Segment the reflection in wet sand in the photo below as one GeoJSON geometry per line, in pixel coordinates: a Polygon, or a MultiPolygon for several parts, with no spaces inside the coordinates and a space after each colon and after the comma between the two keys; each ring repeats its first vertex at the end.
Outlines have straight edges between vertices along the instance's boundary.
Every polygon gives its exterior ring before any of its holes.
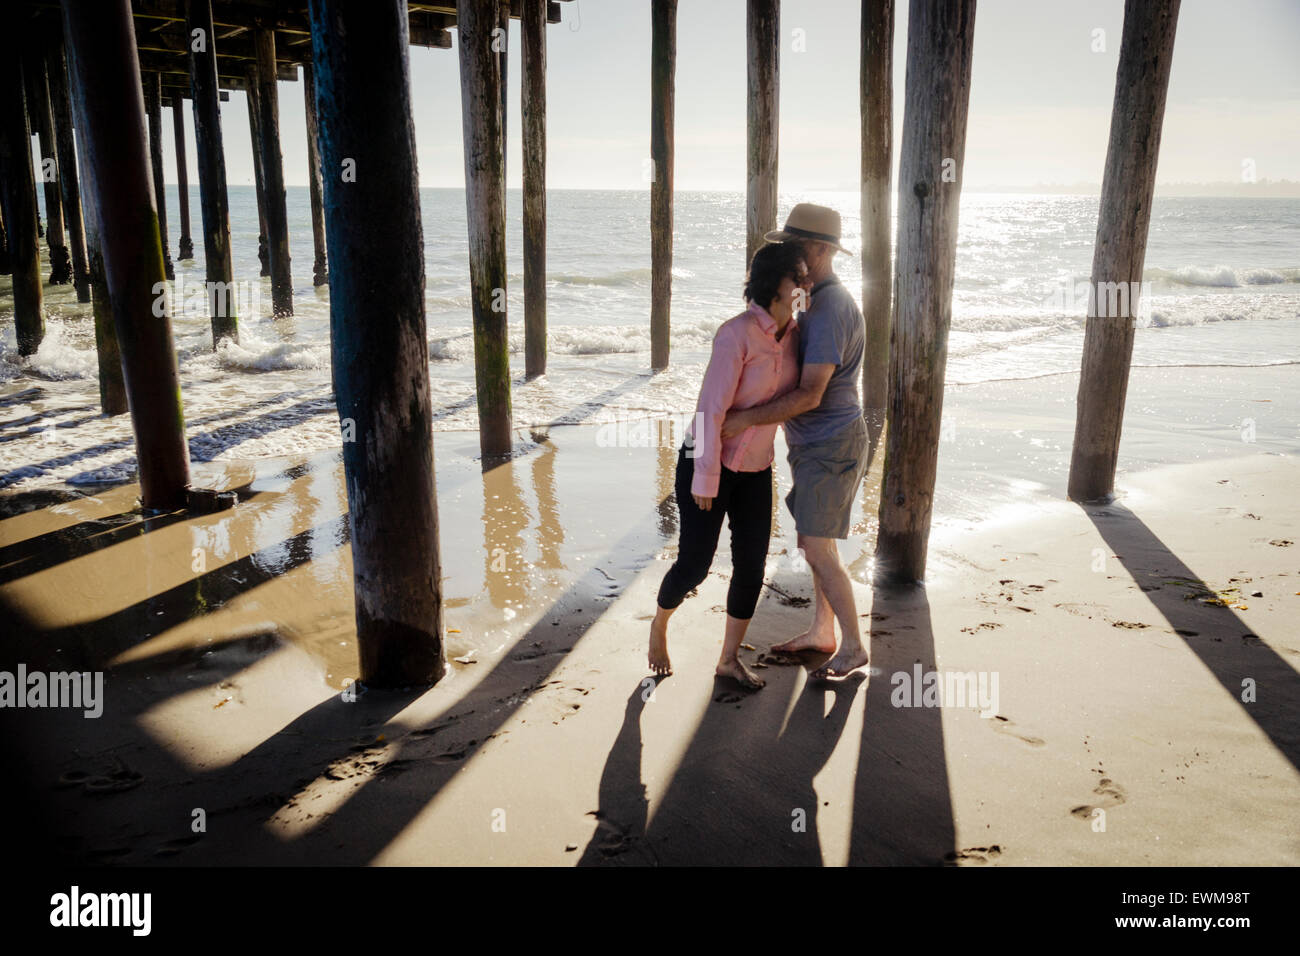
{"type": "Polygon", "coordinates": [[[259,632],[297,639],[315,655],[335,683],[355,672],[350,643],[323,637],[349,631],[352,614],[351,567],[343,547],[348,531],[339,496],[318,497],[319,488],[341,484],[341,463],[336,453],[323,453],[303,462],[267,461],[206,467],[201,477],[205,485],[236,490],[241,502],[235,510],[208,514],[176,513],[144,517],[139,511],[135,486],[122,486],[101,494],[0,520],[0,602],[24,621],[27,636],[87,667],[115,666],[211,642],[221,636],[259,632]]]}
{"type": "Polygon", "coordinates": [[[532,485],[537,499],[537,513],[536,540],[538,551],[537,567],[550,570],[564,570],[560,552],[564,539],[564,530],[560,520],[555,477],[555,465],[556,447],[548,441],[531,458],[532,485]]]}
{"type": "MultiPolygon", "coordinates": [[[[527,504],[515,473],[516,461],[509,461],[482,472],[483,499],[482,503],[484,586],[492,607],[507,621],[516,617],[526,601],[529,588],[529,566],[522,536],[529,519],[527,504]]],[[[448,558],[454,558],[449,549],[448,558]]]]}

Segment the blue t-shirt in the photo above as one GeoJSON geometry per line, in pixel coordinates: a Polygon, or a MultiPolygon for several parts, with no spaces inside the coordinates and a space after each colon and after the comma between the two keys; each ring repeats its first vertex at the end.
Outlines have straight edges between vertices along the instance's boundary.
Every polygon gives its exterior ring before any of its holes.
{"type": "Polygon", "coordinates": [[[799,318],[799,356],[801,365],[831,363],[836,364],[819,406],[785,421],[787,444],[797,445],[823,441],[834,437],[862,414],[858,386],[865,348],[865,323],[858,306],[836,276],[832,275],[812,287],[810,309],[799,318]]]}

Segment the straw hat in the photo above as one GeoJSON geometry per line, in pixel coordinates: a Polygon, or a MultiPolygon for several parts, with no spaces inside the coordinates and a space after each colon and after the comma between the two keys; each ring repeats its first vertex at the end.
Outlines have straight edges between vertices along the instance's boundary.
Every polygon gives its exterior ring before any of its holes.
{"type": "Polygon", "coordinates": [[[841,230],[841,218],[839,213],[831,208],[810,203],[798,203],[790,210],[785,225],[782,229],[766,233],[764,238],[771,242],[782,242],[792,240],[816,240],[825,242],[833,246],[837,251],[852,254],[840,244],[841,230]]]}

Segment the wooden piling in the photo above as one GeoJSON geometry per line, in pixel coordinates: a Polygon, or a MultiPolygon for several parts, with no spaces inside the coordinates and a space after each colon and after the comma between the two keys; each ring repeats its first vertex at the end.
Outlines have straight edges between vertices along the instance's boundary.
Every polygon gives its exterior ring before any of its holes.
{"type": "Polygon", "coordinates": [[[307,61],[303,66],[303,80],[305,104],[305,119],[309,169],[308,174],[314,255],[313,274],[313,286],[320,286],[328,283],[327,251],[322,194],[323,188],[319,149],[319,137],[316,104],[316,94],[313,65],[307,61]]]}
{"type": "Polygon", "coordinates": [[[888,428],[876,552],[876,572],[882,583],[912,584],[924,578],[937,465],[956,250],[961,177],[964,155],[976,5],[974,0],[910,0],[905,105],[898,183],[898,230],[888,428]]]}
{"type": "Polygon", "coordinates": [[[496,45],[500,79],[499,89],[500,99],[500,130],[503,182],[506,181],[508,161],[508,138],[507,134],[508,122],[509,89],[508,78],[508,40],[511,15],[511,0],[499,0],[498,15],[499,38],[496,45]]]}
{"type": "Polygon", "coordinates": [[[283,163],[279,131],[278,93],[274,30],[259,27],[253,32],[257,57],[258,105],[260,110],[264,189],[266,204],[267,241],[272,283],[272,307],[274,316],[293,315],[292,280],[283,163]]]}
{"type": "Polygon", "coordinates": [[[0,100],[0,186],[3,190],[13,286],[16,337],[20,356],[36,353],[45,332],[38,241],[38,217],[31,154],[30,132],[25,101],[23,67],[20,51],[23,39],[21,28],[15,23],[0,33],[0,100]]]}
{"type": "Polygon", "coordinates": [[[205,266],[209,292],[209,306],[214,350],[223,338],[238,340],[238,322],[231,251],[226,172],[221,124],[215,41],[210,0],[188,0],[186,31],[191,38],[189,60],[205,256],[205,266]]]}
{"type": "Polygon", "coordinates": [[[892,310],[892,239],[891,235],[892,133],[894,0],[863,0],[861,12],[860,107],[861,135],[862,308],[866,331],[866,345],[863,365],[862,402],[873,456],[884,427],[888,400],[890,333],[892,310]]]}
{"type": "Polygon", "coordinates": [[[779,0],[747,0],[746,28],[747,32],[748,119],[747,126],[747,239],[746,268],[757,250],[765,244],[764,234],[776,228],[778,173],[780,11],[779,0]]]}
{"type": "Polygon", "coordinates": [[[676,25],[677,0],[651,0],[651,171],[650,197],[651,237],[651,370],[656,371],[667,369],[670,353],[673,229],[676,25]]]}
{"type": "Polygon", "coordinates": [[[172,113],[178,188],[178,199],[180,226],[178,257],[181,261],[193,260],[194,248],[191,233],[191,223],[188,199],[188,173],[186,155],[184,113],[184,98],[178,94],[170,96],[170,105],[172,113]]]}
{"type": "Polygon", "coordinates": [[[1126,0],[1115,92],[1093,260],[1068,491],[1071,500],[1086,501],[1111,498],[1113,493],[1153,196],[1164,110],[1180,4],[1179,0],[1126,0]]]}
{"type": "Polygon", "coordinates": [[[532,378],[545,374],[547,361],[546,226],[546,29],[547,0],[524,0],[521,19],[522,61],[521,103],[523,166],[523,238],[525,362],[525,377],[532,378]]]}
{"type": "Polygon", "coordinates": [[[434,683],[444,674],[442,599],[424,299],[424,259],[408,57],[408,29],[406,0],[374,0],[364,5],[345,0],[311,0],[311,21],[322,163],[332,173],[324,178],[327,243],[336,252],[329,273],[333,365],[337,406],[344,429],[343,457],[348,497],[361,680],[367,685],[392,687],[434,683]],[[356,181],[344,182],[337,173],[344,159],[355,160],[356,181]]]}
{"type": "MultiPolygon", "coordinates": [[[[95,217],[95,206],[88,200],[85,204],[89,281],[91,290],[101,408],[104,415],[113,416],[127,413],[129,409],[121,359],[109,290],[105,274],[99,227],[95,217]]],[[[88,198],[91,194],[91,170],[86,166],[85,189],[88,198]]],[[[79,142],[83,139],[78,123],[79,142]]]]}
{"type": "Polygon", "coordinates": [[[149,145],[155,203],[166,278],[174,280],[174,268],[170,254],[167,223],[162,134],[161,76],[155,72],[142,73],[145,107],[148,119],[149,145]]]}
{"type": "Polygon", "coordinates": [[[59,173],[44,61],[40,44],[33,41],[24,51],[25,61],[24,71],[28,94],[27,104],[32,126],[37,135],[41,161],[41,169],[38,177],[41,181],[45,200],[46,224],[45,236],[49,255],[50,274],[48,280],[50,285],[66,284],[72,281],[72,265],[66,242],[59,173]]]}
{"type": "Polygon", "coordinates": [[[499,57],[493,47],[493,31],[498,25],[498,5],[492,0],[458,0],[457,6],[471,290],[475,345],[476,391],[479,417],[480,447],[485,464],[508,454],[512,449],[510,375],[507,333],[504,160],[501,131],[501,81],[499,57]]]}
{"type": "Polygon", "coordinates": [[[74,128],[68,91],[66,61],[61,33],[55,33],[46,50],[46,69],[59,174],[60,193],[72,267],[72,278],[78,301],[84,303],[91,301],[91,293],[86,234],[80,195],[80,187],[74,128]]]}
{"type": "MultiPolygon", "coordinates": [[[[90,156],[90,146],[86,139],[86,125],[79,113],[80,101],[69,93],[68,98],[78,157],[82,157],[79,167],[80,194],[85,197],[83,206],[88,272],[93,314],[101,411],[108,417],[129,412],[120,351],[103,261],[95,203],[90,199],[94,194],[93,178],[94,170],[86,158],[90,156]]],[[[73,75],[70,52],[65,53],[60,32],[59,48],[64,61],[65,76],[70,83],[73,75]]]]}
{"type": "Polygon", "coordinates": [[[176,357],[167,302],[159,293],[165,288],[165,270],[152,182],[136,42],[129,0],[100,0],[94,4],[63,0],[63,15],[77,116],[83,123],[89,199],[93,206],[134,429],[143,508],[162,510],[183,507],[189,478],[189,462],[176,357]]]}
{"type": "Polygon", "coordinates": [[[269,277],[271,273],[268,247],[266,205],[260,110],[258,103],[258,86],[256,78],[256,66],[249,68],[246,96],[249,119],[250,138],[253,155],[255,190],[259,224],[258,247],[258,255],[260,266],[259,276],[269,277]]]}

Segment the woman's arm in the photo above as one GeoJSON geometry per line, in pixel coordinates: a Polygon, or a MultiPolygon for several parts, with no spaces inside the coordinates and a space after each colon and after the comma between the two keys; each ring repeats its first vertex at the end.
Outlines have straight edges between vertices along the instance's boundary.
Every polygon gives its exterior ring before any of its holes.
{"type": "Polygon", "coordinates": [[[721,470],[722,423],[733,402],[744,365],[745,351],[743,332],[735,323],[721,327],[714,340],[711,357],[704,376],[698,401],[694,426],[694,448],[687,453],[695,458],[692,492],[700,509],[709,510],[713,498],[717,496],[721,470]]]}

